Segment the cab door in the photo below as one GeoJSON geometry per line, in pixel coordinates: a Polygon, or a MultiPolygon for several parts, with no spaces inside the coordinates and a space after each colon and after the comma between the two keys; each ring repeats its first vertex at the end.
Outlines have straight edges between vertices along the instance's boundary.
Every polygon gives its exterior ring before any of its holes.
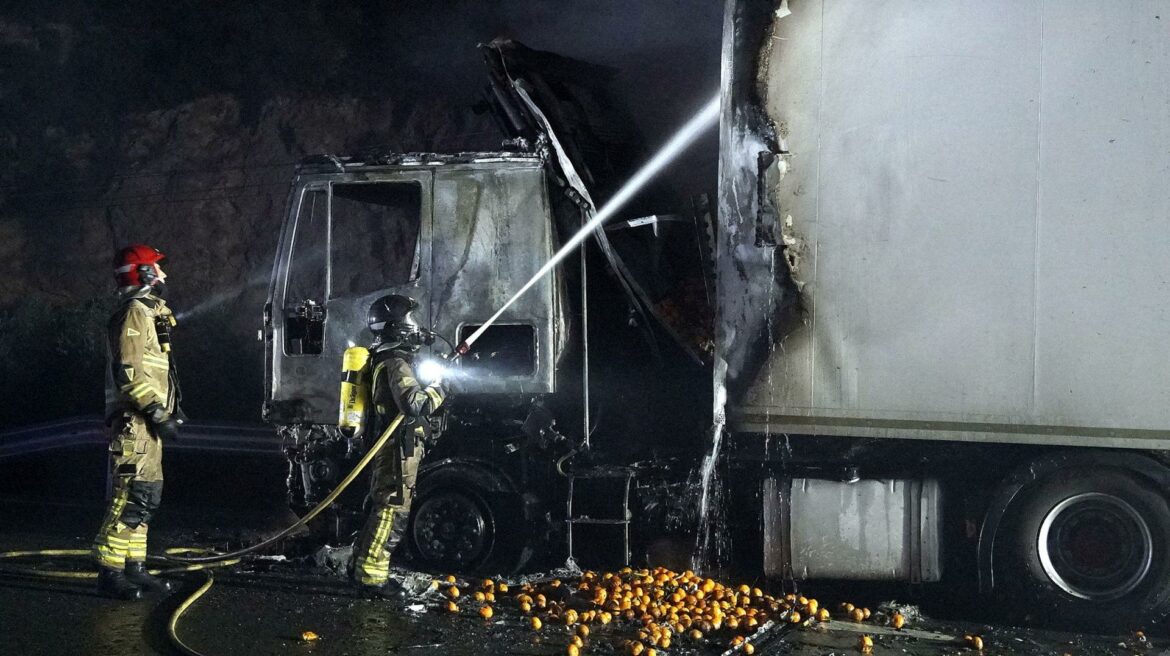
{"type": "Polygon", "coordinates": [[[350,345],[369,345],[373,338],[366,326],[366,313],[371,303],[382,295],[398,293],[414,297],[422,306],[419,317],[429,315],[429,289],[432,221],[432,176],[429,170],[378,174],[348,173],[307,185],[302,193],[285,269],[285,286],[276,296],[278,330],[274,333],[274,368],[272,401],[280,406],[286,421],[332,424],[337,419],[341,355],[350,345]]]}
{"type": "Polygon", "coordinates": [[[322,367],[328,270],[327,256],[324,247],[328,240],[329,183],[318,177],[297,187],[289,203],[290,210],[276,263],[276,273],[270,301],[265,309],[266,351],[271,367],[268,379],[269,390],[264,408],[265,419],[280,424],[308,422],[312,405],[308,400],[314,389],[314,373],[322,367]]]}

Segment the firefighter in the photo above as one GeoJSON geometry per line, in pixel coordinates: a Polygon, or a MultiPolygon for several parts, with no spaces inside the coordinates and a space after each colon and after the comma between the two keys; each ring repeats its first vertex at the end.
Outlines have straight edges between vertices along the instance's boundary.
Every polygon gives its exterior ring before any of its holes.
{"type": "Polygon", "coordinates": [[[170,349],[170,338],[175,319],[163,298],[167,276],[161,267],[164,255],[152,247],[136,243],[119,251],[114,262],[117,285],[117,307],[108,323],[107,340],[109,363],[106,373],[105,418],[111,432],[110,446],[112,497],[92,549],[99,568],[98,593],[120,599],[140,599],[147,592],[170,592],[173,583],[150,575],[145,566],[149,524],[160,503],[163,480],[161,455],[164,441],[175,439],[184,416],[179,407],[181,397],[170,349]]]}
{"type": "Polygon", "coordinates": [[[427,339],[411,314],[419,305],[407,296],[391,295],[375,300],[366,318],[375,338],[370,349],[353,346],[344,355],[340,426],[344,434],[352,439],[364,434],[375,441],[396,416],[403,415],[403,420],[381,452],[374,457],[369,496],[370,508],[368,517],[355,543],[352,576],[362,595],[400,599],[404,595],[401,583],[389,574],[389,556],[405,532],[418,469],[427,442],[436,438],[441,426],[437,412],[446,397],[438,381],[424,386],[417,379],[414,369],[416,355],[427,339]]]}

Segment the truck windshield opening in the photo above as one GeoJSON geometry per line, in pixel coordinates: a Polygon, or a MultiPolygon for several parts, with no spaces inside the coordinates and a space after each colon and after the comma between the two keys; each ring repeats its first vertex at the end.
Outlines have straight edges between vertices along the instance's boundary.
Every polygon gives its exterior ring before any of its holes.
{"type": "Polygon", "coordinates": [[[331,211],[332,227],[331,252],[331,297],[355,297],[394,286],[405,284],[417,278],[422,191],[419,182],[338,183],[334,185],[331,211]]]}

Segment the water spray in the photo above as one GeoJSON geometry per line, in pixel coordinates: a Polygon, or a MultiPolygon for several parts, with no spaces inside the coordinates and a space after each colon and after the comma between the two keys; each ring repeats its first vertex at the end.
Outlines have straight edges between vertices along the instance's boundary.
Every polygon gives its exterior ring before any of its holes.
{"type": "MultiPolygon", "coordinates": [[[[212,294],[193,306],[175,313],[176,320],[184,322],[219,308],[248,290],[268,285],[270,281],[270,274],[266,271],[252,273],[240,281],[212,294]]],[[[323,269],[326,255],[323,249],[299,258],[294,261],[290,274],[323,269]]]]}
{"type": "Polygon", "coordinates": [[[680,155],[707,129],[715,124],[719,115],[720,100],[717,94],[665,144],[662,149],[633,175],[606,204],[602,206],[588,222],[575,234],[512,296],[486,321],[481,325],[456,348],[456,354],[465,355],[482,334],[499,319],[510,306],[547,274],[594,231],[610,218],[667,165],[680,155]]]}
{"type": "Polygon", "coordinates": [[[193,306],[175,313],[176,321],[185,322],[209,311],[220,307],[246,290],[268,284],[269,278],[267,274],[258,274],[225,290],[215,293],[193,306]]]}

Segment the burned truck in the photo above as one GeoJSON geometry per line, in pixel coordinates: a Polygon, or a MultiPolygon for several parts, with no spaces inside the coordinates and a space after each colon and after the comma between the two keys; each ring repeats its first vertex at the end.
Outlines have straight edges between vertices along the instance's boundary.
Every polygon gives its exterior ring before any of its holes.
{"type": "MultiPolygon", "coordinates": [[[[483,46],[492,78],[488,99],[509,139],[503,151],[452,154],[379,154],[311,158],[302,163],[293,182],[264,315],[266,378],[264,417],[279,428],[289,464],[287,483],[291,508],[302,513],[325,497],[350,470],[370,444],[345,438],[337,428],[341,355],[347,347],[371,342],[364,318],[372,301],[388,293],[404,294],[418,300],[417,320],[441,337],[423,357],[443,357],[478,328],[540,269],[595,209],[588,185],[627,140],[589,139],[588,126],[574,125],[564,111],[589,105],[590,89],[574,81],[552,83],[555,69],[570,67],[576,80],[598,80],[602,72],[506,41],[483,46]],[[527,69],[534,61],[553,74],[527,69]],[[557,136],[572,131],[572,141],[557,136]]],[[[407,534],[408,552],[421,567],[507,573],[525,565],[534,553],[561,553],[575,517],[579,533],[597,527],[611,536],[613,559],[630,560],[630,486],[634,477],[619,454],[654,441],[645,423],[668,429],[673,425],[641,409],[650,399],[637,372],[639,354],[678,361],[701,390],[707,385],[697,315],[675,324],[658,320],[671,309],[665,302],[667,276],[635,276],[641,257],[626,264],[618,250],[644,241],[598,230],[587,253],[570,258],[511,305],[454,365],[443,382],[450,392],[442,439],[427,449],[407,534]],[[572,504],[593,481],[613,492],[598,510],[572,504]],[[638,440],[618,439],[613,462],[596,462],[598,439],[636,434],[638,440]],[[616,376],[609,363],[624,363],[616,376]]],[[[668,232],[681,236],[692,267],[699,267],[697,225],[690,216],[647,216],[616,229],[653,232],[646,258],[671,260],[668,232]]],[[[363,485],[354,485],[316,527],[325,539],[346,541],[362,515],[363,485]]],[[[689,412],[696,427],[707,421],[708,398],[696,394],[689,412]]],[[[688,269],[672,278],[694,281],[700,274],[688,269]]]]}
{"type": "MultiPolygon", "coordinates": [[[[426,156],[302,165],[298,174],[274,279],[278,280],[267,320],[271,330],[267,341],[270,389],[265,418],[282,426],[290,459],[289,488],[293,507],[306,509],[324,497],[350,468],[363,445],[343,439],[335,428],[338,410],[338,355],[351,345],[372,340],[364,320],[371,301],[387,293],[403,293],[420,301],[416,316],[434,331],[455,340],[492,313],[514,284],[522,284],[553,251],[543,162],[538,157],[493,153],[461,156],[426,156]]],[[[557,364],[565,357],[567,325],[563,293],[550,278],[516,304],[500,324],[488,330],[479,349],[467,357],[468,365],[448,381],[455,395],[541,395],[555,393],[557,364]],[[476,368],[489,370],[492,375],[475,375],[476,368]]],[[[477,469],[468,458],[463,473],[479,486],[464,482],[444,493],[421,495],[414,514],[418,531],[434,531],[455,514],[463,514],[459,538],[434,542],[439,548],[461,542],[455,564],[477,561],[496,533],[518,532],[488,514],[486,498],[508,486],[508,478],[477,469]]],[[[493,408],[500,415],[484,419],[483,426],[497,429],[508,419],[526,420],[521,408],[493,408]]],[[[501,512],[506,517],[524,518],[524,508],[501,512]]],[[[477,442],[489,443],[494,436],[484,433],[477,442]]],[[[426,554],[440,561],[453,554],[426,554]]]]}
{"type": "Polygon", "coordinates": [[[1059,618],[1084,627],[1137,626],[1170,608],[1170,361],[1167,357],[1170,265],[1170,51],[1166,47],[1170,7],[1166,2],[1074,4],[1031,1],[960,3],[735,0],[727,5],[718,242],[717,412],[726,429],[736,556],[773,578],[897,581],[985,591],[1019,616],[1059,618]]]}

